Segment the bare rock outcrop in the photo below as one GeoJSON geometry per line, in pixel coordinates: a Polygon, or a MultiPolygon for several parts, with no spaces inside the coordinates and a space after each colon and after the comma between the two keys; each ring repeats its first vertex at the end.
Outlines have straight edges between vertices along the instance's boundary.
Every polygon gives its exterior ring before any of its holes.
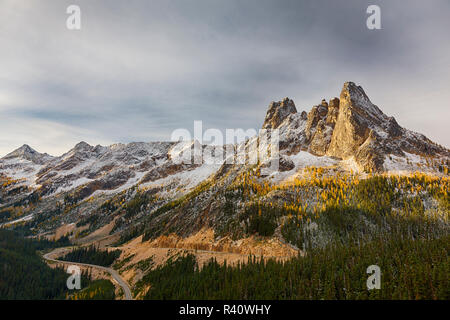
{"type": "Polygon", "coordinates": [[[331,139],[331,135],[333,131],[333,126],[328,123],[327,120],[330,111],[330,107],[324,98],[320,105],[314,106],[308,114],[306,124],[305,130],[305,134],[306,138],[309,143],[309,151],[314,154],[319,155],[325,155],[327,151],[331,139]]]}
{"type": "Polygon", "coordinates": [[[328,112],[326,120],[326,123],[334,128],[335,124],[337,120],[337,117],[339,113],[339,106],[340,102],[339,98],[334,97],[336,98],[331,99],[328,105],[328,112]]]}
{"type": "Polygon", "coordinates": [[[294,102],[290,99],[286,97],[281,101],[275,102],[271,102],[267,111],[263,126],[263,129],[274,129],[279,127],[279,126],[289,115],[297,112],[294,102]]]}
{"type": "Polygon", "coordinates": [[[326,124],[324,119],[320,119],[316,127],[314,135],[310,143],[309,150],[312,153],[318,155],[325,155],[328,149],[331,140],[331,136],[333,131],[332,127],[326,124]]]}
{"type": "Polygon", "coordinates": [[[384,135],[383,126],[390,126],[392,132],[398,135],[399,127],[395,121],[383,114],[377,106],[373,105],[361,87],[356,85],[352,82],[346,82],[342,90],[340,97],[338,111],[333,107],[333,113],[327,117],[327,122],[334,124],[334,128],[329,147],[327,151],[327,155],[343,159],[354,157],[358,164],[367,171],[383,171],[384,151],[379,132],[384,135]]]}
{"type": "Polygon", "coordinates": [[[367,121],[365,121],[364,116],[365,112],[363,102],[367,103],[368,99],[361,87],[357,87],[352,83],[345,83],[340,96],[340,101],[339,112],[328,151],[328,155],[334,156],[340,158],[347,158],[354,155],[359,147],[366,141],[370,133],[367,121]]]}

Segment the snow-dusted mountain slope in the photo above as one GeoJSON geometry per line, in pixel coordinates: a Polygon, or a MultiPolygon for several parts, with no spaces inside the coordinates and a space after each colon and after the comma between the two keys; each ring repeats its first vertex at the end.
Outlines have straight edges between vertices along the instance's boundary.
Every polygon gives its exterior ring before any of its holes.
{"type": "MultiPolygon", "coordinates": [[[[307,112],[297,112],[294,102],[287,98],[269,105],[263,126],[267,130],[279,129],[279,146],[280,154],[279,169],[267,178],[273,181],[280,181],[295,175],[298,170],[307,166],[335,166],[344,170],[409,172],[414,171],[443,172],[443,168],[449,165],[449,150],[434,143],[421,134],[416,133],[399,126],[394,118],[386,115],[370,101],[362,88],[349,81],[343,87],[340,98],[331,99],[328,103],[324,100],[307,112]]],[[[49,197],[76,189],[77,198],[82,199],[104,193],[116,193],[138,184],[145,187],[165,186],[175,196],[185,193],[222,168],[222,161],[210,165],[206,158],[200,163],[185,163],[177,159],[185,148],[193,149],[194,144],[191,140],[187,142],[140,142],[107,146],[92,146],[82,141],[66,153],[58,157],[42,154],[25,145],[0,159],[0,175],[17,181],[14,185],[27,187],[27,192],[38,190],[40,197],[49,197]]],[[[260,134],[234,147],[236,154],[230,155],[242,166],[242,159],[246,158],[250,150],[255,150],[256,145],[261,146],[263,140],[260,134]]],[[[265,148],[271,148],[268,143],[265,148]]],[[[200,146],[203,150],[208,147],[200,146]]]]}

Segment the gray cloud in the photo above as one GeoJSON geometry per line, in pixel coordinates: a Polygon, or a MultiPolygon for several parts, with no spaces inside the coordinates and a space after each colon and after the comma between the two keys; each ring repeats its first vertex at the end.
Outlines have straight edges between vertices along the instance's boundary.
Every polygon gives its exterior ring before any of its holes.
{"type": "Polygon", "coordinates": [[[0,3],[0,40],[4,49],[0,51],[0,154],[5,154],[23,143],[28,143],[42,152],[60,154],[82,139],[92,144],[169,139],[171,131],[181,127],[191,129],[195,120],[203,120],[205,128],[260,128],[268,103],[286,96],[293,98],[299,110],[308,110],[322,99],[337,96],[344,81],[355,81],[364,87],[374,103],[389,115],[394,115],[402,125],[425,134],[437,142],[448,146],[450,141],[446,121],[449,117],[450,48],[448,15],[450,4],[447,0],[421,1],[364,1],[356,0],[314,1],[224,0],[168,1],[76,1],[82,11],[82,31],[70,31],[65,28],[66,7],[75,1],[30,1],[4,0],[0,3]],[[372,31],[366,28],[366,9],[369,4],[379,4],[382,12],[382,30],[372,31]]]}

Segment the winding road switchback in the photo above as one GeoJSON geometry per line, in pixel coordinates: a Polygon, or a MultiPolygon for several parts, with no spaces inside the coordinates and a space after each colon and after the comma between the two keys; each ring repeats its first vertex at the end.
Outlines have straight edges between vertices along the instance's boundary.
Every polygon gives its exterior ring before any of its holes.
{"type": "Polygon", "coordinates": [[[55,250],[53,251],[43,255],[43,257],[45,260],[57,263],[75,265],[90,267],[100,269],[100,270],[108,272],[116,282],[120,285],[124,292],[125,296],[125,300],[133,300],[130,288],[128,284],[118,273],[118,272],[111,268],[101,266],[97,265],[82,263],[66,261],[59,260],[51,258],[50,256],[55,253],[55,250]]]}

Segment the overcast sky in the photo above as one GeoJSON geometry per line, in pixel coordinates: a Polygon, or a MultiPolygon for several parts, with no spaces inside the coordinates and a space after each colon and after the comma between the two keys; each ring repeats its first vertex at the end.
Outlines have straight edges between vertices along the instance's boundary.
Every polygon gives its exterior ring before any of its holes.
{"type": "Polygon", "coordinates": [[[0,157],[25,143],[42,152],[60,155],[82,140],[94,145],[106,145],[118,142],[169,140],[173,129],[186,128],[193,132],[193,120],[202,120],[204,129],[211,128],[260,128],[269,103],[287,96],[293,99],[299,111],[308,110],[324,98],[338,97],[344,81],[353,81],[362,86],[372,101],[388,115],[396,118],[400,125],[421,133],[449,148],[450,58],[450,1],[350,0],[309,1],[261,0],[124,1],[0,0],[0,157]],[[82,30],[72,31],[66,28],[66,9],[71,3],[81,6],[82,30]],[[381,8],[381,30],[368,30],[366,26],[368,4],[378,4],[381,8]]]}

